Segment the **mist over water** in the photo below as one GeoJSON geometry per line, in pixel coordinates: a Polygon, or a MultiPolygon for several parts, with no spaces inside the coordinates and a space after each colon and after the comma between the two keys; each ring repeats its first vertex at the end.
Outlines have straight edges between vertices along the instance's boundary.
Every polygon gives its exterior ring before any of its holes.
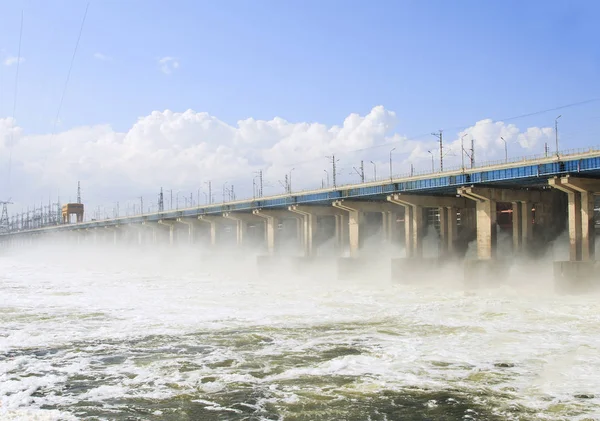
{"type": "MultiPolygon", "coordinates": [[[[255,265],[258,252],[210,251],[197,247],[135,247],[48,245],[4,253],[0,258],[0,419],[83,420],[484,420],[592,419],[600,417],[600,309],[598,295],[557,295],[554,291],[550,263],[565,247],[561,238],[539,263],[521,261],[511,267],[510,278],[467,291],[463,284],[461,262],[447,263],[431,276],[400,284],[389,280],[387,266],[357,279],[338,279],[333,275],[335,259],[319,261],[317,269],[305,277],[284,268],[260,277],[255,265]]],[[[433,229],[423,246],[431,254],[436,247],[433,229]]],[[[377,248],[381,244],[373,239],[366,247],[377,248]]]]}

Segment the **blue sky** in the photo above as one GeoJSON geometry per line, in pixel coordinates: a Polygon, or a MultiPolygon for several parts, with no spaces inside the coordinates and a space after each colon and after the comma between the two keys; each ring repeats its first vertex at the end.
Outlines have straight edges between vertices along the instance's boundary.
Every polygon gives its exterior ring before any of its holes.
{"type": "Polygon", "coordinates": [[[345,183],[357,180],[352,168],[365,159],[385,168],[390,148],[396,144],[394,172],[405,173],[413,164],[419,172],[431,169],[431,151],[437,147],[431,132],[444,128],[450,162],[460,164],[460,128],[466,128],[477,143],[481,161],[505,158],[501,135],[510,140],[509,156],[541,154],[545,143],[552,145],[554,118],[561,113],[560,128],[561,149],[600,145],[600,101],[509,121],[517,127],[500,124],[476,125],[484,119],[500,120],[600,97],[600,27],[597,23],[600,1],[372,1],[233,1],[92,0],[54,137],[43,136],[51,133],[87,1],[72,0],[4,2],[0,7],[0,173],[14,171],[13,181],[0,177],[0,189],[19,192],[21,205],[82,181],[88,197],[94,196],[95,204],[144,195],[154,197],[160,186],[196,193],[211,178],[215,184],[235,181],[239,194],[251,195],[253,172],[263,168],[275,194],[284,175],[295,168],[295,180],[304,180],[302,188],[320,185],[327,165],[326,154],[339,153],[345,183]],[[17,125],[22,129],[12,155],[10,127],[6,119],[12,115],[16,66],[5,64],[17,55],[21,12],[24,20],[16,114],[17,125]],[[190,109],[207,115],[156,113],[167,109],[179,113],[190,109]],[[238,121],[250,118],[268,121],[237,126],[238,121]],[[328,128],[343,125],[345,129],[335,133],[328,128]],[[275,117],[286,119],[291,124],[281,124],[275,117]],[[91,127],[103,123],[110,128],[91,127]]]}
{"type": "MultiPolygon", "coordinates": [[[[327,124],[338,124],[351,112],[365,113],[379,103],[398,114],[402,134],[413,135],[440,128],[468,125],[482,118],[504,118],[600,96],[599,82],[600,68],[600,27],[596,24],[600,3],[591,1],[512,1],[492,2],[470,1],[283,1],[256,1],[92,1],[61,115],[62,128],[108,122],[117,130],[127,130],[138,117],[163,109],[206,111],[229,123],[248,117],[270,119],[277,115],[291,121],[317,121],[327,124]],[[168,76],[159,71],[158,57],[175,57],[181,66],[168,76]],[[112,58],[106,61],[93,58],[96,52],[112,58]]],[[[27,132],[40,133],[51,131],[86,2],[80,1],[4,2],[0,16],[0,44],[5,56],[17,54],[20,12],[24,10],[23,57],[17,107],[17,121],[27,132]]],[[[597,127],[598,105],[570,109],[562,119],[565,130],[582,130],[574,124],[593,120],[597,127]]],[[[3,116],[11,116],[14,66],[2,68],[0,111],[3,116]]],[[[532,124],[551,124],[555,115],[549,114],[532,120],[532,124]]]]}

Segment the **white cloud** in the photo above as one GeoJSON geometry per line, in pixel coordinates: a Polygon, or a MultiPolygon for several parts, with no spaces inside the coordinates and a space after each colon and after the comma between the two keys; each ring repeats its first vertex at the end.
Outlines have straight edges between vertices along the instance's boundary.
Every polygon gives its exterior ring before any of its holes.
{"type": "Polygon", "coordinates": [[[167,56],[158,59],[159,68],[162,73],[167,74],[171,74],[172,72],[180,67],[180,63],[179,63],[178,59],[177,59],[173,57],[167,56]]]}
{"type": "Polygon", "coordinates": [[[6,58],[3,63],[6,66],[11,66],[17,64],[18,62],[21,63],[25,61],[25,58],[23,57],[10,56],[6,58]]]}
{"type": "Polygon", "coordinates": [[[112,61],[112,57],[106,55],[98,52],[97,52],[92,56],[96,59],[102,61],[112,61]]]}
{"type": "MultiPolygon", "coordinates": [[[[268,121],[249,118],[230,125],[207,113],[189,110],[184,112],[156,111],[139,119],[127,132],[117,132],[108,125],[78,127],[52,135],[25,135],[18,126],[13,127],[11,119],[0,119],[0,171],[5,172],[11,131],[13,132],[12,185],[7,187],[0,179],[0,188],[26,207],[29,200],[56,195],[59,189],[64,200],[74,199],[77,180],[81,180],[86,203],[91,206],[113,204],[117,201],[133,200],[143,194],[147,203],[153,203],[160,188],[180,190],[188,196],[192,192],[196,198],[198,188],[206,190],[205,182],[212,179],[214,196],[219,201],[223,183],[234,184],[239,197],[251,197],[254,172],[264,170],[265,194],[281,193],[280,180],[293,169],[293,190],[319,187],[328,170],[331,178],[331,165],[325,157],[335,154],[337,159],[338,184],[359,181],[353,169],[363,161],[368,180],[373,174],[372,161],[376,163],[379,178],[389,176],[389,152],[393,147],[393,174],[407,174],[412,163],[417,171],[431,170],[431,155],[426,151],[433,150],[436,169],[439,165],[439,152],[433,135],[422,139],[408,139],[396,132],[397,118],[394,112],[377,105],[366,115],[351,114],[338,126],[328,126],[320,123],[292,122],[277,118],[268,121]]],[[[504,159],[504,147],[500,135],[509,142],[509,152],[512,157],[542,152],[541,141],[552,139],[553,129],[532,127],[522,131],[513,124],[482,120],[459,133],[444,133],[446,158],[445,168],[460,165],[460,137],[465,133],[466,148],[470,146],[470,136],[475,137],[477,161],[504,159]]]]}

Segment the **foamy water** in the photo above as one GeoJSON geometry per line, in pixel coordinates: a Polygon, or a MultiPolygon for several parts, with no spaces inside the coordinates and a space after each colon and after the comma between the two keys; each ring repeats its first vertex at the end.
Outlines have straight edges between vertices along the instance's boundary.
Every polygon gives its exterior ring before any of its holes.
{"type": "Polygon", "coordinates": [[[224,419],[302,420],[483,419],[592,419],[600,416],[600,307],[598,295],[564,296],[554,294],[548,264],[512,268],[510,281],[497,287],[464,292],[457,265],[441,269],[438,279],[416,279],[410,284],[397,284],[377,273],[362,279],[334,280],[325,268],[313,276],[301,277],[284,272],[257,277],[253,257],[206,258],[198,251],[155,251],[99,250],[51,252],[40,249],[29,253],[0,256],[0,419],[53,420],[88,419],[135,420],[224,419]]]}

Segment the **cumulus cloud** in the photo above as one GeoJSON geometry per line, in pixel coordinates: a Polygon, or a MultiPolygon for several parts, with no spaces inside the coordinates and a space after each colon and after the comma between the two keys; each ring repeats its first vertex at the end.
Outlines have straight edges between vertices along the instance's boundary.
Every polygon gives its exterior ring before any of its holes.
{"type": "Polygon", "coordinates": [[[96,59],[102,61],[112,61],[112,57],[106,55],[99,52],[97,52],[92,56],[96,59]]]}
{"type": "MultiPolygon", "coordinates": [[[[0,173],[7,169],[7,157],[12,144],[12,184],[2,186],[17,201],[25,205],[37,198],[57,195],[59,189],[63,200],[74,199],[77,181],[81,180],[86,204],[92,206],[113,204],[117,201],[140,201],[136,197],[145,194],[145,203],[154,203],[160,187],[181,191],[181,195],[198,197],[198,189],[206,190],[205,181],[212,180],[213,192],[220,192],[223,184],[234,185],[239,197],[252,197],[252,180],[256,171],[263,170],[265,195],[283,192],[279,182],[287,175],[293,177],[293,190],[319,187],[333,172],[327,156],[336,155],[338,184],[359,181],[353,168],[364,164],[367,179],[373,179],[373,160],[380,178],[389,175],[389,152],[393,147],[393,174],[407,174],[412,164],[418,172],[431,169],[431,156],[427,151],[435,151],[438,145],[434,137],[411,139],[397,133],[398,118],[393,111],[377,106],[365,115],[351,114],[339,125],[330,126],[320,123],[290,122],[280,118],[269,120],[244,119],[234,125],[228,124],[207,113],[188,110],[184,112],[157,111],[138,119],[127,132],[117,132],[109,125],[77,127],[52,135],[27,135],[10,119],[0,119],[0,173]]],[[[444,132],[445,168],[460,164],[460,137],[465,134],[475,137],[478,161],[500,159],[505,155],[501,135],[509,142],[511,157],[531,154],[540,143],[552,137],[553,129],[533,127],[522,130],[512,124],[483,120],[458,133],[444,132]]],[[[439,162],[439,150],[435,154],[436,170],[439,162]]],[[[215,193],[215,200],[221,200],[220,193],[215,193]]],[[[470,146],[470,137],[465,137],[466,143],[470,146]]]]}
{"type": "Polygon", "coordinates": [[[158,59],[159,68],[162,73],[166,74],[170,74],[175,70],[179,68],[180,65],[179,60],[173,57],[167,56],[158,59]]]}
{"type": "Polygon", "coordinates": [[[6,66],[10,66],[14,65],[18,63],[21,63],[25,61],[25,59],[24,57],[8,56],[3,62],[4,65],[6,66]]]}

